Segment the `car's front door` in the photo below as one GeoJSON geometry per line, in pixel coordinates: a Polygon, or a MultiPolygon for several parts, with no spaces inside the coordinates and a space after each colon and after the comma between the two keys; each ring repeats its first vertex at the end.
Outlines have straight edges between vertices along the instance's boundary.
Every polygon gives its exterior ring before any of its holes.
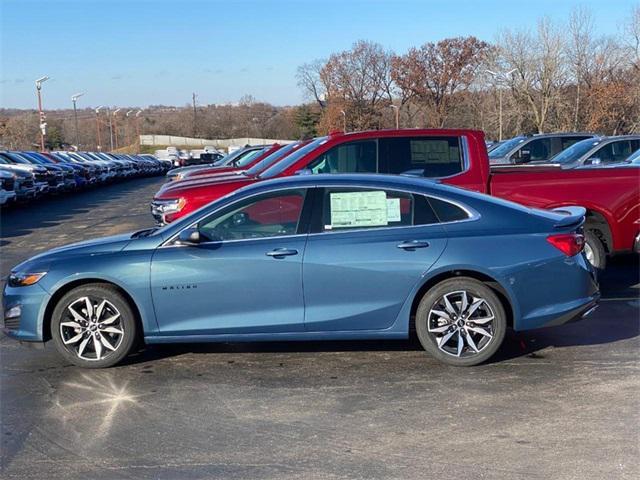
{"type": "Polygon", "coordinates": [[[302,213],[305,209],[306,189],[289,189],[249,197],[230,205],[198,222],[197,227],[201,236],[200,243],[192,245],[169,245],[158,248],[153,257],[151,271],[151,290],[161,335],[201,335],[288,332],[303,331],[304,308],[302,292],[302,262],[307,236],[307,226],[302,213]]]}
{"type": "Polygon", "coordinates": [[[371,188],[326,188],[317,190],[314,205],[323,211],[314,212],[312,230],[305,253],[303,273],[305,304],[305,326],[308,331],[332,331],[381,330],[392,326],[411,290],[442,253],[447,243],[445,230],[438,222],[426,198],[422,195],[371,188]]]}

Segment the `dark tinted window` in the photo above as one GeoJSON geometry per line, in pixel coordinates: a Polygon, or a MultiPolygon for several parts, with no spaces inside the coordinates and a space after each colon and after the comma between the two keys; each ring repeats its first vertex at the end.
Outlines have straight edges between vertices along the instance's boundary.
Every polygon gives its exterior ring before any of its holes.
{"type": "Polygon", "coordinates": [[[377,142],[373,140],[346,143],[336,146],[321,155],[313,161],[306,167],[314,173],[376,173],[377,169],[377,142]]]}
{"type": "Polygon", "coordinates": [[[429,198],[429,202],[436,215],[440,222],[450,222],[464,220],[470,218],[467,212],[458,206],[446,201],[435,198],[429,198]]]}
{"type": "Polygon", "coordinates": [[[527,163],[531,161],[541,161],[549,159],[551,156],[551,138],[538,138],[540,139],[535,139],[522,146],[513,156],[515,163],[527,163]]]}
{"type": "Polygon", "coordinates": [[[636,150],[640,141],[636,140],[621,140],[608,143],[591,155],[591,158],[599,158],[601,163],[614,163],[623,161],[630,156],[633,151],[636,150]]]}
{"type": "Polygon", "coordinates": [[[438,219],[424,196],[403,192],[379,189],[355,188],[326,188],[324,193],[321,231],[327,231],[389,227],[398,227],[438,223],[438,219]]]}
{"type": "Polygon", "coordinates": [[[401,138],[383,138],[379,140],[380,162],[380,172],[393,174],[412,173],[432,177],[445,177],[460,173],[464,169],[460,137],[403,137],[401,138]]]}

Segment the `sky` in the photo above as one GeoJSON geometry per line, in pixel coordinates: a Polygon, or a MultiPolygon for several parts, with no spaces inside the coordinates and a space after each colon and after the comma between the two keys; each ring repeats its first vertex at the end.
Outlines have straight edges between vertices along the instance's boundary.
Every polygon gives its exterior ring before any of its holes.
{"type": "Polygon", "coordinates": [[[72,93],[87,92],[78,102],[79,107],[104,105],[142,107],[159,104],[181,106],[189,103],[194,91],[199,105],[236,102],[245,94],[278,105],[298,104],[304,99],[296,83],[296,69],[300,65],[348,48],[359,39],[375,41],[400,54],[411,47],[448,37],[474,35],[482,40],[493,41],[500,29],[534,28],[538,17],[547,16],[558,22],[565,21],[575,6],[585,6],[593,13],[598,34],[618,35],[622,24],[638,0],[609,0],[575,2],[560,0],[509,1],[435,0],[321,0],[208,0],[128,0],[0,0],[0,108],[37,108],[34,80],[48,74],[51,79],[42,86],[44,109],[70,108],[72,93]]]}

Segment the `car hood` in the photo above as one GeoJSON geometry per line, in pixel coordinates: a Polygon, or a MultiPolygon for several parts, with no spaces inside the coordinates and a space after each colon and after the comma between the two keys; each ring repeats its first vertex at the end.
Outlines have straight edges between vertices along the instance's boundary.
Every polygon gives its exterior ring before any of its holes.
{"type": "Polygon", "coordinates": [[[232,183],[238,183],[240,186],[251,183],[256,180],[254,178],[241,175],[230,174],[228,175],[222,175],[219,177],[205,177],[200,180],[184,180],[167,184],[155,195],[164,197],[168,196],[172,198],[176,195],[181,195],[190,190],[196,188],[214,188],[219,185],[224,185],[232,183]]]}
{"type": "Polygon", "coordinates": [[[44,172],[48,171],[43,167],[35,166],[36,165],[15,164],[11,164],[13,165],[4,165],[5,168],[8,168],[14,170],[18,170],[24,172],[44,172]]]}
{"type": "Polygon", "coordinates": [[[90,255],[115,252],[121,251],[132,239],[132,232],[129,233],[116,235],[74,243],[53,249],[34,256],[14,267],[11,271],[21,271],[25,272],[29,270],[35,269],[39,271],[47,271],[52,261],[61,260],[70,256],[76,257],[78,255],[90,255]]]}

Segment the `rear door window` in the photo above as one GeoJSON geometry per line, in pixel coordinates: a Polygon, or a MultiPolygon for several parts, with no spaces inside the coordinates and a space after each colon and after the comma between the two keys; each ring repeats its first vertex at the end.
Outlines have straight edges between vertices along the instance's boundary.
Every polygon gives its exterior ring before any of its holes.
{"type": "Polygon", "coordinates": [[[460,137],[455,136],[449,137],[442,136],[426,137],[417,137],[383,138],[379,140],[380,162],[380,173],[411,174],[434,178],[454,175],[464,170],[464,164],[460,137]]]}
{"type": "Polygon", "coordinates": [[[359,188],[337,188],[327,188],[322,191],[322,206],[321,223],[314,230],[322,232],[389,227],[403,227],[417,225],[425,225],[438,223],[438,219],[425,197],[421,195],[405,192],[381,189],[359,188]]]}

